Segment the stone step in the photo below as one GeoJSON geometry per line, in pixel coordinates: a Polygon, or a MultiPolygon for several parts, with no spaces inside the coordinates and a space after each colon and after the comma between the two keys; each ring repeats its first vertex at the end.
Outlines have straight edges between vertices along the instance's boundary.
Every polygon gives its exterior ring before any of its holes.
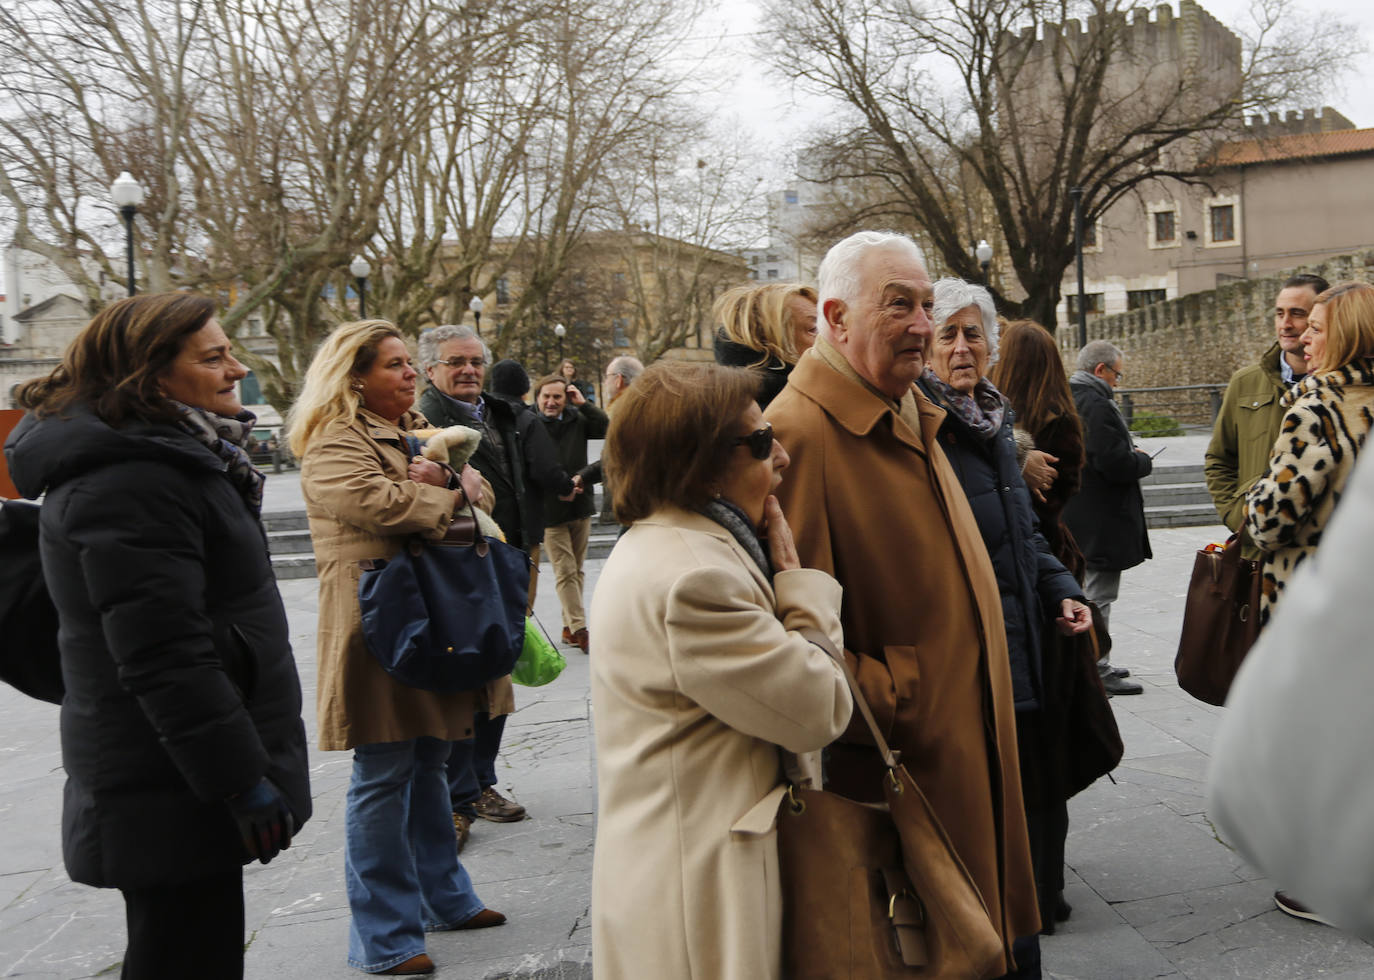
{"type": "Polygon", "coordinates": [[[1194,504],[1156,507],[1146,506],[1145,511],[1147,526],[1153,528],[1217,525],[1221,523],[1215,508],[1210,501],[1205,504],[1194,504]]]}
{"type": "Polygon", "coordinates": [[[1204,467],[1200,464],[1156,466],[1149,475],[1141,479],[1142,486],[1149,486],[1162,484],[1203,483],[1205,479],[1204,467]]]}
{"type": "Polygon", "coordinates": [[[1212,505],[1212,498],[1205,486],[1199,483],[1179,483],[1175,484],[1160,484],[1142,487],[1145,505],[1159,507],[1195,504],[1212,505]]]}

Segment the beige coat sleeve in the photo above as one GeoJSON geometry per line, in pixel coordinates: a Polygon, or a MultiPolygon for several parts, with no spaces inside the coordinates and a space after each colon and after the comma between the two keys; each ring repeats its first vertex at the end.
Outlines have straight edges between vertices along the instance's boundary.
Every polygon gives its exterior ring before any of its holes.
{"type": "Polygon", "coordinates": [[[379,465],[378,446],[355,429],[340,427],[326,430],[311,446],[302,465],[302,478],[310,498],[337,520],[380,536],[420,533],[433,537],[442,536],[452,520],[456,501],[455,491],[405,479],[395,479],[379,465]]]}
{"type": "Polygon", "coordinates": [[[667,598],[666,623],[670,662],[681,691],[731,728],[799,753],[821,749],[846,730],[853,702],[841,669],[829,655],[795,631],[802,629],[822,630],[840,648],[842,641],[839,617],[841,586],[827,574],[811,569],[784,570],[775,579],[778,614],[753,602],[754,587],[743,570],[710,565],[689,571],[676,582],[667,598]]]}

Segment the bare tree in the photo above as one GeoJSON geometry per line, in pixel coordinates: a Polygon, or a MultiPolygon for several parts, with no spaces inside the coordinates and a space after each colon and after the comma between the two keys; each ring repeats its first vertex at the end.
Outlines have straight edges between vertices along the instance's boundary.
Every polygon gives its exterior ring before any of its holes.
{"type": "Polygon", "coordinates": [[[1089,223],[1142,184],[1161,179],[1204,181],[1211,147],[1235,131],[1244,115],[1309,93],[1320,72],[1351,57],[1348,27],[1327,18],[1284,31],[1282,0],[1259,0],[1256,31],[1243,41],[1225,31],[1191,0],[1182,0],[1176,30],[1153,30],[1145,12],[1122,0],[943,0],[927,6],[900,0],[769,0],[770,21],[780,26],[770,53],[778,70],[847,106],[850,122],[816,140],[807,153],[812,178],[855,187],[851,224],[905,222],[919,230],[949,270],[972,280],[981,274],[969,245],[982,237],[998,242],[1019,288],[997,293],[998,303],[1008,314],[1031,317],[1053,328],[1061,281],[1073,260],[1071,188],[1082,187],[1084,217],[1089,223]],[[1300,46],[1278,44],[1285,36],[1302,36],[1300,46]]]}

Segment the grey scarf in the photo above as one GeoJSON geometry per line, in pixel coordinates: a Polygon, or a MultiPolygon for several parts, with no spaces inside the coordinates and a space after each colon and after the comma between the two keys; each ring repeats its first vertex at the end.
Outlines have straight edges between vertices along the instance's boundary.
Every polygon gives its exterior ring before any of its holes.
{"type": "Polygon", "coordinates": [[[734,503],[722,497],[718,497],[706,503],[699,512],[724,527],[749,554],[770,583],[773,579],[773,571],[767,551],[747,515],[734,503]]]}
{"type": "Polygon", "coordinates": [[[180,415],[178,426],[209,449],[225,464],[227,476],[254,514],[260,516],[265,478],[252,464],[244,448],[257,417],[252,413],[245,411],[231,418],[170,400],[180,415]]]}

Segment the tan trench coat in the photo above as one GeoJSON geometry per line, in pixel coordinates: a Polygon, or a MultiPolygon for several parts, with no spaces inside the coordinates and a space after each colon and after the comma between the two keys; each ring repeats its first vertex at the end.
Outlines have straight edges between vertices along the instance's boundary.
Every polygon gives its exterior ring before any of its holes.
{"type": "MultiPolygon", "coordinates": [[[[1010,968],[1010,942],[1039,931],[1036,897],[1021,796],[1009,663],[995,574],[964,493],[935,437],[944,412],[913,390],[919,412],[919,432],[905,424],[890,403],[808,351],[765,414],[792,460],[777,493],[795,536],[802,564],[834,573],[846,591],[842,620],[847,656],[884,733],[930,801],[981,892],[1003,939],[1010,968]]],[[[828,787],[859,798],[880,799],[880,760],[857,711],[847,733],[831,751],[827,773],[828,787]]]]}
{"type": "Polygon", "coordinates": [[[599,578],[591,609],[591,684],[598,781],[598,815],[592,893],[593,967],[596,980],[767,980],[781,976],[781,901],[776,840],[768,819],[750,834],[730,830],[782,781],[781,747],[797,753],[818,751],[845,729],[853,703],[838,663],[795,630],[820,630],[840,649],[840,588],[830,576],[804,568],[775,575],[776,593],[748,554],[721,526],[703,516],[672,508],[637,523],[619,541],[599,578]]]}
{"type": "MultiPolygon", "coordinates": [[[[392,679],[366,650],[362,636],[357,591],[360,559],[392,557],[411,533],[440,538],[453,518],[454,491],[411,481],[406,475],[410,456],[396,426],[365,410],[354,420],[330,423],[317,434],[301,460],[301,481],[317,564],[320,591],[317,648],[317,708],[320,749],[341,751],[362,744],[393,742],[428,736],[448,740],[470,738],[478,691],[444,695],[405,686],[392,679]]],[[[409,412],[399,422],[407,430],[425,425],[421,416],[409,412]]]]}

